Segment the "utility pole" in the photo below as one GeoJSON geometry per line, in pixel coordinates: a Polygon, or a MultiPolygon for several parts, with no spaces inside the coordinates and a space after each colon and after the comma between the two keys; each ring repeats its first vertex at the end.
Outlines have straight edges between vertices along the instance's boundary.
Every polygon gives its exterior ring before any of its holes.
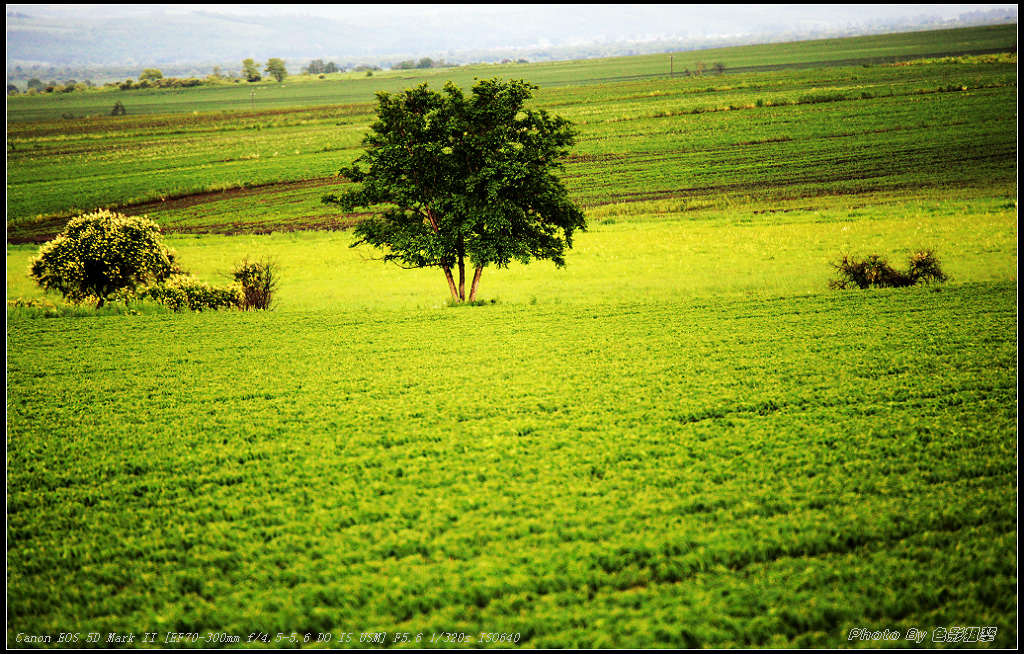
{"type": "Polygon", "coordinates": [[[674,75],[674,66],[673,55],[670,54],[670,78],[675,76],[674,75]]]}

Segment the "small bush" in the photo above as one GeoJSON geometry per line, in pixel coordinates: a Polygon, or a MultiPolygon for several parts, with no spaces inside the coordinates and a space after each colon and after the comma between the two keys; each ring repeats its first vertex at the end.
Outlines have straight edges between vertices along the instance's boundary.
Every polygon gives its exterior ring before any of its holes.
{"type": "Polygon", "coordinates": [[[941,283],[947,281],[948,277],[941,269],[940,263],[932,250],[922,250],[912,254],[909,259],[909,265],[908,276],[914,280],[914,283],[941,283]]]}
{"type": "MultiPolygon", "coordinates": [[[[447,302],[447,306],[451,308],[474,307],[492,305],[498,304],[498,299],[493,299],[487,300],[481,299],[460,301],[453,298],[448,298],[447,302]]],[[[533,304],[537,304],[534,300],[533,304]]]]}
{"type": "Polygon", "coordinates": [[[138,298],[154,300],[176,311],[182,311],[186,309],[193,311],[215,310],[241,306],[243,297],[240,289],[233,287],[219,288],[211,286],[187,275],[176,275],[161,283],[149,286],[138,293],[138,298]]]}
{"type": "Polygon", "coordinates": [[[871,287],[905,287],[923,283],[940,283],[949,279],[942,270],[937,257],[932,250],[920,250],[910,255],[908,270],[903,272],[891,267],[885,258],[879,255],[870,255],[864,259],[856,259],[846,255],[832,266],[839,272],[839,277],[830,281],[829,286],[834,289],[845,289],[855,287],[863,289],[871,287]]]}
{"type": "Polygon", "coordinates": [[[271,306],[274,292],[278,283],[278,267],[276,263],[266,260],[255,262],[250,262],[246,259],[236,267],[233,278],[241,284],[242,301],[240,305],[243,310],[268,310],[271,306]]]}

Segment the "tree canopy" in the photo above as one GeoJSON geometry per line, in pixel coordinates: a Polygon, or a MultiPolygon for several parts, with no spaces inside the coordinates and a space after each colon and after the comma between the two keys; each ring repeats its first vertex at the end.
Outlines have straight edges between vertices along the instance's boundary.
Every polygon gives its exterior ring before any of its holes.
{"type": "Polygon", "coordinates": [[[272,58],[267,61],[265,72],[269,73],[277,82],[282,82],[287,75],[285,63],[281,58],[272,58]]]}
{"type": "Polygon", "coordinates": [[[243,66],[242,74],[248,82],[254,82],[262,80],[259,70],[259,64],[251,58],[247,58],[242,62],[243,66]]]}
{"type": "Polygon", "coordinates": [[[458,301],[474,300],[484,266],[506,267],[513,261],[527,263],[533,259],[549,259],[561,267],[575,231],[587,228],[582,211],[571,202],[558,174],[576,134],[568,120],[524,105],[538,87],[521,80],[478,80],[468,97],[450,81],[440,93],[424,84],[399,93],[378,92],[377,119],[364,139],[365,152],[338,174],[359,185],[354,189],[322,197],[324,202],[336,204],[348,211],[371,207],[377,213],[354,228],[358,240],[352,245],[369,244],[385,251],[384,259],[409,268],[439,266],[444,272],[453,298],[458,301]],[[465,293],[465,263],[476,267],[470,294],[465,293]],[[456,287],[452,269],[458,270],[459,280],[456,287]]]}

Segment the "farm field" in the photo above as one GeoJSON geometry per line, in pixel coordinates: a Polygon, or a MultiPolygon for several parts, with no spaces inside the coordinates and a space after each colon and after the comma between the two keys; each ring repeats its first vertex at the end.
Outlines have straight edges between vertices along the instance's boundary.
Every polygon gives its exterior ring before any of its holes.
{"type": "Polygon", "coordinates": [[[75,214],[104,205],[155,219],[184,267],[210,283],[224,284],[241,258],[268,256],[279,262],[282,279],[274,312],[64,312],[61,318],[7,304],[8,646],[21,634],[186,632],[215,637],[196,646],[424,647],[508,647],[484,634],[517,634],[513,647],[872,647],[908,644],[847,640],[851,629],[995,627],[992,648],[1016,646],[1017,252],[1016,25],[678,53],[675,70],[722,61],[726,73],[667,78],[665,56],[411,72],[259,86],[253,103],[248,87],[8,98],[7,298],[48,299],[26,275],[39,246],[75,214]],[[561,270],[546,262],[483,272],[483,306],[449,307],[441,273],[385,266],[347,230],[366,214],[339,214],[319,200],[342,185],[333,173],[356,157],[374,110],[372,92],[453,80],[467,86],[474,76],[520,76],[541,86],[532,104],[573,120],[580,134],[563,176],[589,222],[561,270]],[[935,248],[951,281],[940,286],[843,292],[827,288],[841,254],[882,254],[898,265],[919,248],[935,248]],[[99,116],[122,98],[129,116],[99,116]],[[429,639],[440,633],[467,635],[463,643],[429,639]],[[385,642],[359,642],[369,632],[386,632],[385,642]]]}
{"type": "MultiPolygon", "coordinates": [[[[516,77],[527,71],[529,80],[546,88],[612,82],[669,75],[670,66],[666,55],[644,55],[640,56],[527,64],[482,64],[430,70],[406,70],[376,71],[371,77],[354,72],[332,74],[322,81],[296,75],[289,76],[283,85],[267,82],[258,85],[242,84],[168,91],[146,90],[126,94],[113,92],[9,98],[8,122],[51,120],[68,113],[76,117],[108,115],[115,99],[131,99],[126,103],[131,113],[150,114],[246,110],[251,102],[250,93],[256,87],[260,105],[273,109],[300,108],[321,105],[370,102],[376,90],[399,91],[424,80],[439,86],[450,79],[464,87],[470,85],[474,77],[516,77]]],[[[1017,39],[1015,24],[958,29],[711,49],[674,54],[674,73],[695,70],[699,61],[709,67],[719,61],[730,69],[746,72],[823,66],[877,64],[951,55],[974,55],[1007,52],[1017,39]]]]}
{"type": "MultiPolygon", "coordinates": [[[[580,141],[566,168],[567,185],[577,201],[589,207],[610,202],[676,198],[707,204],[722,196],[754,199],[762,205],[793,198],[922,187],[956,188],[1015,184],[1016,55],[1001,54],[947,60],[914,60],[908,65],[865,65],[758,72],[740,72],[668,79],[662,76],[581,85],[541,87],[534,104],[575,121],[580,141]]],[[[231,111],[63,120],[55,112],[47,122],[8,122],[8,240],[38,240],[56,232],[66,217],[98,207],[128,207],[149,214],[172,230],[217,232],[266,231],[300,225],[331,228],[351,224],[353,216],[339,216],[318,201],[340,183],[332,176],[357,155],[375,105],[368,87],[355,103],[285,109],[238,107],[231,111]]],[[[47,106],[52,97],[10,98],[10,104],[47,106]]],[[[133,103],[133,91],[95,94],[133,103]]],[[[1015,30],[1000,29],[1006,49],[1014,47],[1015,30]]],[[[329,83],[307,83],[332,100],[329,83]]],[[[991,34],[981,31],[978,44],[991,44],[991,34]]],[[[173,99],[186,91],[163,91],[163,97],[173,99]]],[[[519,69],[535,83],[532,66],[519,69]]],[[[417,83],[403,76],[400,88],[417,83]]],[[[856,38],[846,54],[859,52],[856,38]]],[[[933,50],[944,45],[934,40],[926,43],[933,50]]],[[[217,88],[187,90],[199,95],[217,88]]]]}
{"type": "Polygon", "coordinates": [[[100,631],[351,632],[515,632],[526,646],[842,645],[849,627],[884,624],[894,628],[983,622],[1014,642],[1015,287],[1002,284],[783,299],[628,303],[593,310],[509,304],[478,310],[268,314],[210,314],[21,321],[10,326],[8,421],[10,632],[100,631]]]}

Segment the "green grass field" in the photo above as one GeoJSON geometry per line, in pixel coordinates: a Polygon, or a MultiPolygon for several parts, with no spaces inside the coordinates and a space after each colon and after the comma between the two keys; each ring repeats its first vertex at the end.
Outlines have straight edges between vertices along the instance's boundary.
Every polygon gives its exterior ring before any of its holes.
{"type": "Polygon", "coordinates": [[[8,647],[27,645],[19,635],[79,634],[135,634],[134,647],[890,647],[913,643],[849,640],[850,629],[928,631],[922,646],[1016,647],[1017,343],[1016,26],[736,48],[675,55],[676,70],[721,60],[726,74],[668,78],[665,56],[386,74],[260,86],[252,107],[248,87],[8,98],[7,299],[45,297],[26,275],[38,246],[77,212],[110,205],[157,219],[184,267],[210,283],[225,283],[241,258],[271,256],[282,270],[274,312],[57,311],[7,307],[8,647]],[[318,200],[340,183],[331,175],[356,156],[373,111],[372,91],[492,75],[523,77],[542,86],[533,103],[574,120],[581,134],[564,176],[590,222],[561,270],[546,262],[484,270],[480,307],[449,307],[441,272],[384,266],[344,228],[362,216],[337,214],[318,200]],[[830,291],[831,265],[843,254],[883,254],[897,264],[922,247],[935,248],[951,281],[939,286],[860,291],[830,291]],[[939,627],[995,627],[991,642],[933,643],[939,627]],[[126,117],[97,116],[118,97],[130,108],[126,117]],[[167,632],[197,633],[203,641],[167,644],[167,632]]]}

